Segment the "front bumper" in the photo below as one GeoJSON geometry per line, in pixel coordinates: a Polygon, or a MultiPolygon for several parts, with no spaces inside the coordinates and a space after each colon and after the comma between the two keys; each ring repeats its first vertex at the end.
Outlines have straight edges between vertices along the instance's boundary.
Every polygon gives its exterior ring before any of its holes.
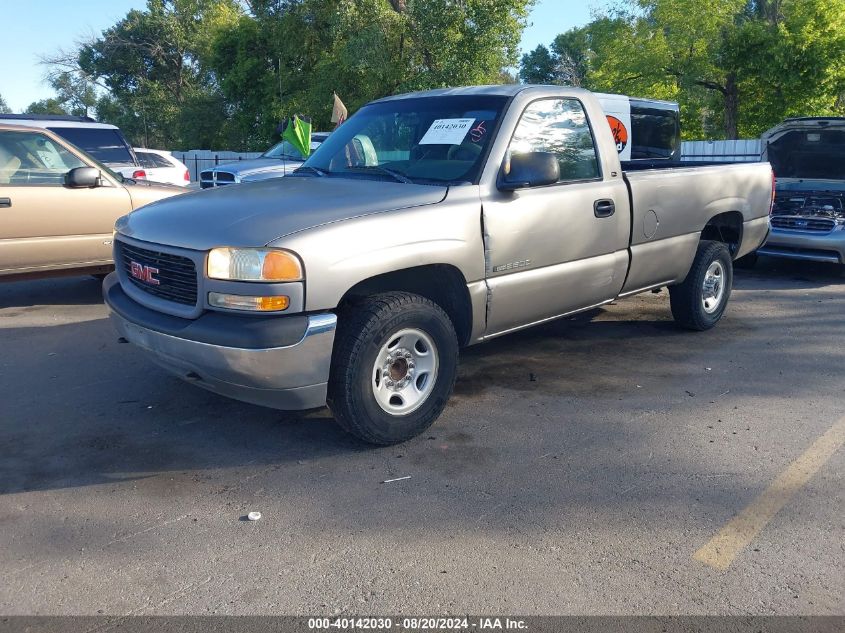
{"type": "Polygon", "coordinates": [[[191,383],[222,395],[250,403],[286,410],[299,410],[324,406],[337,318],[333,313],[260,318],[235,315],[207,314],[193,321],[160,314],[136,303],[124,293],[114,272],[104,282],[104,298],[110,309],[110,317],[119,335],[148,353],[152,360],[171,373],[191,383]],[[276,345],[269,343],[275,337],[276,345]]]}
{"type": "Polygon", "coordinates": [[[757,252],[757,254],[786,258],[829,263],[845,263],[845,230],[838,228],[828,233],[816,233],[773,228],[766,242],[757,252]]]}

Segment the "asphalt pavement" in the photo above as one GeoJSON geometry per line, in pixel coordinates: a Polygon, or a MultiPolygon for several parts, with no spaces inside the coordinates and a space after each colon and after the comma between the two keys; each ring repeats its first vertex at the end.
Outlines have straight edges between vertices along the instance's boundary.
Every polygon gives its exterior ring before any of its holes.
{"type": "Polygon", "coordinates": [[[845,411],[845,274],[834,267],[762,259],[755,271],[739,271],[728,312],[716,329],[702,334],[681,331],[671,322],[667,293],[647,294],[465,350],[455,395],[440,420],[424,436],[400,446],[378,449],[357,442],[335,427],[329,412],[285,413],[230,401],[170,377],[113,334],[96,280],[83,277],[1,284],[0,296],[0,614],[605,614],[844,614],[845,601],[845,411]],[[260,521],[244,520],[249,511],[261,511],[260,521]]]}

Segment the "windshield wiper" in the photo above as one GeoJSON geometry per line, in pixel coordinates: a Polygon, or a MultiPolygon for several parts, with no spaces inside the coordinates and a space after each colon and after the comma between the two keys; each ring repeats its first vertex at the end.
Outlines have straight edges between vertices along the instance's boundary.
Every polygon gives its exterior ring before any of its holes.
{"type": "Polygon", "coordinates": [[[309,166],[303,165],[294,170],[293,174],[308,173],[312,173],[320,177],[324,177],[328,172],[322,170],[312,166],[308,165],[309,166]]]}
{"type": "Polygon", "coordinates": [[[377,171],[385,174],[393,178],[397,181],[407,184],[414,184],[414,181],[401,172],[378,165],[357,167],[353,170],[368,171],[377,171]]]}

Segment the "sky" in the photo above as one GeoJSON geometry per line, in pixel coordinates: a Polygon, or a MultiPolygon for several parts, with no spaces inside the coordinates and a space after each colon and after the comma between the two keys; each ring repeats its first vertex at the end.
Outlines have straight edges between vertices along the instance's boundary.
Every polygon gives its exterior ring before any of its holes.
{"type": "MultiPolygon", "coordinates": [[[[146,0],[0,0],[0,13],[3,17],[3,54],[0,58],[0,93],[13,111],[19,112],[35,101],[53,96],[53,91],[43,78],[46,70],[39,62],[40,56],[52,54],[59,49],[72,49],[77,41],[93,34],[97,34],[115,23],[131,9],[146,7],[146,0]]],[[[522,52],[530,51],[539,44],[549,45],[557,34],[589,22],[591,9],[599,3],[595,0],[538,0],[532,12],[522,39],[522,52]]]]}

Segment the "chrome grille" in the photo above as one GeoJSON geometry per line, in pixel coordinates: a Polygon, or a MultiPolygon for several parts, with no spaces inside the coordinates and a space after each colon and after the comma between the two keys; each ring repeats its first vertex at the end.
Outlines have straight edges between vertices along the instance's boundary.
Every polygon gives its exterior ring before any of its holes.
{"type": "Polygon", "coordinates": [[[237,181],[234,173],[222,171],[207,170],[200,173],[200,187],[204,189],[231,184],[233,184],[237,181]]]}
{"type": "Polygon", "coordinates": [[[197,299],[197,276],[195,264],[192,260],[186,257],[141,248],[122,242],[118,242],[122,268],[128,281],[141,290],[156,297],[184,305],[196,305],[197,299]],[[132,262],[157,269],[154,275],[159,284],[155,285],[136,278],[132,273],[132,262]]]}
{"type": "Polygon", "coordinates": [[[794,216],[781,216],[775,215],[771,217],[771,224],[773,228],[818,232],[831,232],[835,227],[836,223],[833,219],[818,217],[794,216]]]}

